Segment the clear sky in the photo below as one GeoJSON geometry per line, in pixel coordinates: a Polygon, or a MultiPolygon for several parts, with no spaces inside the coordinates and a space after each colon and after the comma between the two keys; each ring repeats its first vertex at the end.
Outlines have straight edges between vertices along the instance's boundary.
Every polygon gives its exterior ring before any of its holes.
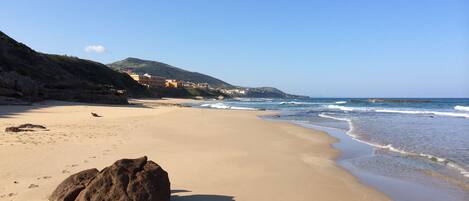
{"type": "Polygon", "coordinates": [[[469,97],[469,0],[401,0],[284,1],[201,0],[135,1],[75,1],[67,0],[47,1],[2,0],[0,4],[0,30],[40,52],[71,55],[106,63],[133,57],[160,61],[186,69],[211,75],[236,85],[247,86],[273,86],[288,92],[319,97],[469,97]]]}

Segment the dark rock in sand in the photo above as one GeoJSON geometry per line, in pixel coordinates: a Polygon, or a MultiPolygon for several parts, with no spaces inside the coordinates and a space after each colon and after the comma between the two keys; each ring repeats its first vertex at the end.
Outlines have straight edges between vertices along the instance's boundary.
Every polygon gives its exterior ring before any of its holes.
{"type": "Polygon", "coordinates": [[[91,115],[94,117],[103,117],[101,116],[96,113],[91,112],[91,115]]]}
{"type": "Polygon", "coordinates": [[[90,172],[81,172],[71,176],[59,185],[52,195],[48,200],[55,201],[112,201],[116,200],[123,201],[170,201],[170,184],[167,172],[162,169],[159,165],[151,161],[147,161],[147,157],[143,157],[136,159],[124,159],[117,161],[111,166],[107,167],[100,172],[95,174],[96,170],[85,170],[90,172]],[[89,176],[89,182],[85,179],[79,180],[81,175],[89,176]]]}
{"type": "Polygon", "coordinates": [[[26,129],[21,129],[17,127],[7,127],[5,130],[5,132],[19,132],[26,131],[30,131],[32,130],[26,129]]]}
{"type": "Polygon", "coordinates": [[[49,198],[49,200],[56,201],[73,201],[78,195],[86,186],[99,172],[97,169],[88,169],[70,176],[60,184],[59,185],[49,198]]]}
{"type": "Polygon", "coordinates": [[[23,124],[17,127],[20,128],[30,128],[32,129],[37,128],[42,129],[46,129],[46,128],[45,126],[33,124],[27,123],[28,124],[23,124]]]}
{"type": "Polygon", "coordinates": [[[26,123],[28,124],[23,124],[19,126],[15,127],[16,126],[8,127],[5,130],[5,132],[20,132],[31,131],[35,131],[35,129],[41,129],[46,130],[47,128],[45,126],[32,124],[26,123]]]}

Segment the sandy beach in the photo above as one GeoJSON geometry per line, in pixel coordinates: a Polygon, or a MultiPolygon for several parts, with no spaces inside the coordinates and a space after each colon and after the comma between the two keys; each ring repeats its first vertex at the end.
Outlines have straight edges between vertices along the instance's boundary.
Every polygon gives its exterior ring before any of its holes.
{"type": "Polygon", "coordinates": [[[188,100],[165,100],[161,101],[145,100],[138,105],[120,106],[98,105],[49,101],[31,106],[0,106],[0,200],[46,200],[58,184],[71,174],[90,168],[103,168],[122,158],[134,158],[145,156],[162,166],[169,174],[171,182],[172,200],[221,201],[261,201],[344,200],[390,200],[385,195],[360,183],[349,173],[337,166],[334,161],[339,152],[330,146],[336,140],[325,133],[308,129],[288,123],[266,121],[257,116],[270,113],[265,111],[245,111],[202,109],[171,106],[167,104],[159,106],[158,103],[179,103],[188,100]],[[46,126],[48,130],[44,131],[16,133],[7,133],[3,130],[9,126],[15,126],[24,123],[32,123],[46,126]],[[103,117],[91,117],[90,112],[97,113],[103,117]]]}

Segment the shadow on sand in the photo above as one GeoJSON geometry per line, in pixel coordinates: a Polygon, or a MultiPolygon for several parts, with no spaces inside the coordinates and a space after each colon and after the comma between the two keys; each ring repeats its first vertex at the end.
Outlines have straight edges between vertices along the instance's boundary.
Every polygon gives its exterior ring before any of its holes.
{"type": "Polygon", "coordinates": [[[192,191],[182,190],[172,190],[171,193],[171,201],[235,201],[234,197],[232,196],[221,195],[203,194],[199,194],[181,195],[176,195],[174,194],[181,193],[187,193],[192,191]]]}
{"type": "Polygon", "coordinates": [[[32,110],[33,110],[50,107],[63,106],[92,106],[113,107],[123,107],[146,108],[152,108],[141,104],[136,103],[130,104],[115,104],[117,105],[107,104],[86,103],[78,102],[71,102],[51,100],[46,100],[46,101],[31,103],[33,104],[21,105],[0,105],[0,118],[10,118],[22,113],[32,110]]]}

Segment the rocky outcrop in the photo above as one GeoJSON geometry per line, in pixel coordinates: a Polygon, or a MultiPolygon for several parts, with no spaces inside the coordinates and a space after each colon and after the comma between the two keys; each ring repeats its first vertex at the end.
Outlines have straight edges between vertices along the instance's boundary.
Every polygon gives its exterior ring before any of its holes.
{"type": "Polygon", "coordinates": [[[49,198],[52,201],[142,201],[170,201],[170,184],[167,172],[163,170],[160,166],[152,161],[148,161],[146,157],[135,159],[123,159],[116,162],[111,166],[107,167],[98,173],[95,169],[86,170],[73,175],[63,181],[49,198]]]}

